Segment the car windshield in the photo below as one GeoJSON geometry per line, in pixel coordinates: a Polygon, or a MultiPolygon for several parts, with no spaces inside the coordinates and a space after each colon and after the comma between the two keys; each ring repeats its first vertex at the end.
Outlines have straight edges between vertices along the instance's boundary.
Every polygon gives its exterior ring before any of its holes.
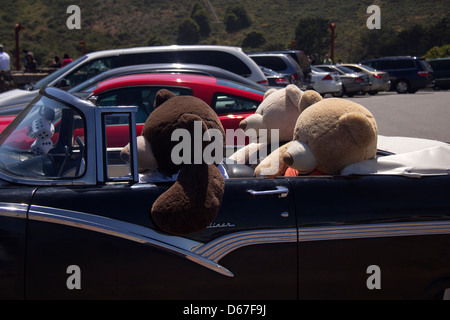
{"type": "Polygon", "coordinates": [[[311,70],[319,73],[324,73],[325,71],[319,68],[313,66],[312,65],[311,70]]]}
{"type": "Polygon", "coordinates": [[[374,72],[378,71],[376,69],[370,66],[364,65],[365,66],[360,66],[360,67],[370,71],[374,72]]]}
{"type": "Polygon", "coordinates": [[[73,68],[73,66],[78,64],[82,61],[88,58],[86,57],[88,56],[83,56],[56,71],[45,77],[33,85],[33,90],[40,89],[53,81],[58,78],[72,68],[73,68]]]}
{"type": "Polygon", "coordinates": [[[264,92],[266,91],[261,90],[258,88],[246,86],[246,85],[235,82],[228,80],[221,79],[217,79],[217,84],[223,86],[230,87],[236,89],[243,90],[249,92],[256,93],[254,94],[264,95],[264,92]]]}
{"type": "Polygon", "coordinates": [[[84,160],[85,156],[84,147],[84,120],[78,111],[71,107],[58,101],[49,98],[45,96],[41,97],[29,105],[0,135],[0,172],[16,179],[48,179],[73,178],[84,174],[84,160]]]}
{"type": "Polygon", "coordinates": [[[336,66],[337,70],[338,69],[344,73],[354,73],[356,72],[346,67],[342,66],[336,66]]]}

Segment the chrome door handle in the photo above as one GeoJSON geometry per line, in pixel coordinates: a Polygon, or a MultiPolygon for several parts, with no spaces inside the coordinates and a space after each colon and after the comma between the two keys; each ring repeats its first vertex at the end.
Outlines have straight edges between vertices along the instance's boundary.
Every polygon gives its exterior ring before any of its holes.
{"type": "Polygon", "coordinates": [[[282,186],[276,186],[276,190],[268,190],[258,191],[250,189],[246,191],[251,195],[256,196],[276,195],[278,195],[279,198],[283,198],[287,196],[289,191],[290,190],[286,187],[282,186]]]}

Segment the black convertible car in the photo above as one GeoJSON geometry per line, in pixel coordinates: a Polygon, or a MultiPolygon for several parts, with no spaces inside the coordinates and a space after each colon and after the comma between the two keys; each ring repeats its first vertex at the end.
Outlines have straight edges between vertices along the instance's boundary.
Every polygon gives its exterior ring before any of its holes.
{"type": "Polygon", "coordinates": [[[167,234],[157,229],[148,214],[154,200],[170,186],[171,182],[139,183],[135,152],[131,164],[121,162],[118,149],[108,134],[110,127],[122,125],[134,151],[136,142],[135,107],[97,107],[92,103],[55,88],[45,88],[0,136],[0,298],[5,299],[272,299],[440,299],[450,297],[450,205],[449,146],[444,143],[414,139],[380,137],[378,159],[350,168],[338,176],[309,176],[268,179],[254,177],[244,166],[228,164],[223,202],[216,220],[204,231],[184,237],[167,234]]]}

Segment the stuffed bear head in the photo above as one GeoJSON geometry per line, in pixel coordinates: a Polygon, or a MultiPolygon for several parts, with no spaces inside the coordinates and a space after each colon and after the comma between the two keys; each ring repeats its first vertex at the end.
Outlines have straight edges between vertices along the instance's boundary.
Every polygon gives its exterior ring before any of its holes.
{"type": "MultiPolygon", "coordinates": [[[[292,142],[293,131],[290,140],[282,145],[277,149],[273,151],[258,164],[255,169],[255,176],[260,177],[273,178],[277,176],[282,176],[288,168],[287,164],[283,161],[283,157],[288,147],[292,142]]],[[[313,90],[306,90],[302,95],[299,102],[301,113],[310,106],[322,100],[322,96],[313,90]]]]}
{"type": "MultiPolygon", "coordinates": [[[[165,232],[178,235],[185,235],[201,231],[213,222],[220,208],[224,189],[224,179],[216,164],[209,164],[205,162],[202,156],[194,153],[202,152],[214,139],[205,139],[210,129],[217,130],[221,138],[220,145],[224,146],[225,133],[217,114],[203,101],[193,96],[176,96],[168,90],[163,89],[158,92],[155,101],[154,109],[145,122],[141,137],[138,137],[138,166],[140,172],[156,170],[168,176],[178,174],[175,183],[157,199],[152,206],[150,214],[155,225],[165,232]],[[172,152],[179,143],[187,143],[190,149],[191,155],[187,161],[180,162],[173,157],[178,156],[172,152]],[[173,133],[179,129],[188,135],[189,141],[179,141],[173,133]],[[194,140],[196,134],[200,141],[194,140]]],[[[121,156],[126,160],[129,155],[129,145],[122,150],[121,156]]],[[[186,152],[190,150],[182,150],[186,152]]]]}
{"type": "Polygon", "coordinates": [[[263,101],[258,107],[254,114],[248,117],[240,122],[240,127],[250,139],[251,143],[236,151],[229,159],[238,163],[253,164],[258,164],[261,160],[260,154],[267,154],[269,145],[273,149],[275,140],[278,145],[287,141],[291,141],[296,120],[302,111],[310,104],[321,99],[321,97],[316,91],[308,91],[304,92],[294,85],[289,85],[282,89],[271,89],[266,92],[263,101]],[[252,159],[256,160],[254,163],[252,159]]]}
{"type": "Polygon", "coordinates": [[[288,147],[283,157],[283,161],[292,168],[303,174],[309,173],[315,170],[325,174],[339,174],[342,169],[348,165],[376,157],[378,131],[376,122],[373,116],[366,108],[349,100],[336,98],[329,98],[315,103],[304,111],[297,120],[294,132],[293,140],[288,147]]]}
{"type": "Polygon", "coordinates": [[[289,85],[281,89],[269,89],[265,94],[263,100],[256,110],[254,114],[241,121],[239,126],[246,134],[250,134],[254,133],[249,129],[253,129],[256,133],[258,138],[262,128],[267,130],[267,142],[270,143],[270,139],[271,129],[275,129],[279,130],[279,141],[287,141],[292,139],[292,134],[296,120],[302,111],[301,108],[300,102],[303,92],[296,85],[289,85]]]}

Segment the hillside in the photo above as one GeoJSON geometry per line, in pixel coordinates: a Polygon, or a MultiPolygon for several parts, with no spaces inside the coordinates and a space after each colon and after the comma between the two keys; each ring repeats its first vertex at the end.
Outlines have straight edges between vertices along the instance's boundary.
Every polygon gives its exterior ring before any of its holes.
{"type": "MultiPolygon", "coordinates": [[[[14,27],[17,22],[26,28],[20,32],[20,51],[25,48],[34,53],[40,66],[45,66],[52,55],[62,56],[66,51],[74,58],[82,55],[81,41],[85,41],[87,52],[105,49],[160,44],[176,44],[179,26],[183,19],[189,16],[193,5],[198,2],[203,5],[212,31],[208,37],[198,40],[199,44],[215,44],[241,46],[244,39],[250,32],[255,31],[264,35],[265,43],[258,48],[251,49],[286,48],[295,37],[295,31],[299,20],[312,17],[325,19],[336,24],[335,57],[348,61],[358,60],[363,55],[367,55],[367,39],[377,35],[406,31],[416,25],[427,26],[437,23],[450,15],[450,8],[448,0],[443,1],[419,0],[383,1],[362,1],[352,0],[342,1],[256,0],[212,0],[208,1],[188,0],[88,0],[77,1],[69,0],[3,0],[0,9],[0,41],[14,61],[15,48],[14,27]],[[244,7],[251,20],[251,26],[232,33],[226,31],[224,20],[228,6],[238,4],[244,7]],[[378,4],[381,10],[381,30],[367,30],[366,21],[369,15],[365,13],[368,6],[373,3],[378,4]],[[67,29],[66,22],[70,15],[66,12],[68,5],[77,4],[81,10],[81,29],[67,29]]],[[[309,49],[297,43],[298,47],[309,54],[309,49]]],[[[450,39],[446,39],[445,43],[450,43],[450,39]]]]}

